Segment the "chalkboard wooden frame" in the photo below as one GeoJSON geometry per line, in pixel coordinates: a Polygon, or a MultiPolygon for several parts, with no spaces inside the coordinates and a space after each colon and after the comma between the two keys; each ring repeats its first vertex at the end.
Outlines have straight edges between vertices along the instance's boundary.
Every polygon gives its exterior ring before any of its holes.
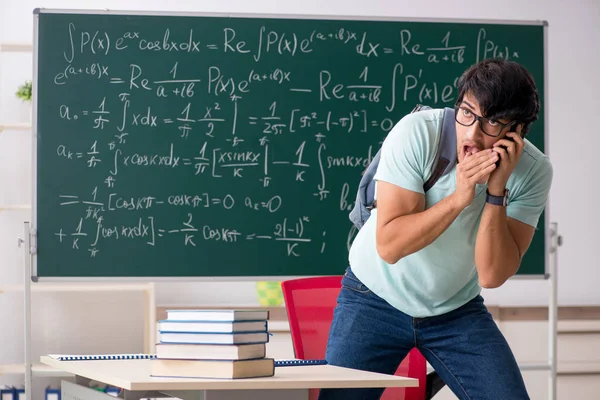
{"type": "MultiPolygon", "coordinates": [[[[543,151],[548,154],[547,148],[549,127],[548,122],[548,56],[547,37],[548,23],[544,21],[528,21],[476,19],[416,18],[334,15],[264,14],[230,13],[176,12],[150,11],[47,9],[35,9],[34,14],[33,89],[33,111],[32,132],[33,136],[32,145],[33,149],[32,166],[33,181],[32,196],[32,228],[33,280],[64,281],[77,280],[126,281],[131,280],[140,281],[223,280],[279,280],[283,278],[291,278],[307,275],[234,275],[230,276],[196,275],[159,276],[152,275],[112,276],[88,276],[83,270],[81,274],[63,276],[57,275],[46,276],[38,270],[38,258],[36,242],[36,231],[38,224],[38,178],[37,174],[38,134],[38,56],[40,51],[38,34],[39,30],[39,18],[41,14],[76,14],[141,16],[192,17],[260,18],[283,19],[329,20],[350,21],[381,21],[467,24],[532,25],[543,26],[543,73],[544,142],[546,147],[543,151]]],[[[549,216],[547,206],[544,215],[544,272],[539,274],[518,274],[512,279],[548,278],[548,252],[549,242],[548,238],[549,216]]]]}

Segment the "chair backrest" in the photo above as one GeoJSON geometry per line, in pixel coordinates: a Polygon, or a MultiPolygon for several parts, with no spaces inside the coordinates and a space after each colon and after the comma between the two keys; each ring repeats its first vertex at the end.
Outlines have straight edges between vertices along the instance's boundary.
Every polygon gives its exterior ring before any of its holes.
{"type": "Polygon", "coordinates": [[[338,295],[341,288],[341,276],[328,276],[315,278],[306,278],[284,281],[281,285],[289,321],[295,357],[299,359],[324,359],[329,332],[338,295]]]}
{"type": "MultiPolygon", "coordinates": [[[[341,289],[341,276],[325,276],[294,279],[283,281],[281,285],[290,327],[295,357],[299,359],[324,359],[325,355],[329,332],[338,295],[341,289]]],[[[419,388],[389,388],[385,390],[381,398],[387,400],[423,400],[425,396],[426,374],[426,362],[423,356],[414,348],[400,365],[394,375],[419,378],[419,388]]],[[[318,390],[310,390],[310,399],[316,399],[318,395],[318,390]]]]}

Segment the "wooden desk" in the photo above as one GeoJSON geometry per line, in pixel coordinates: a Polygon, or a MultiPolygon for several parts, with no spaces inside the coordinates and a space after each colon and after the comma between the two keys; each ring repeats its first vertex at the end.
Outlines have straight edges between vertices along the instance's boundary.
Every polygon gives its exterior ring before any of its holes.
{"type": "Polygon", "coordinates": [[[307,389],[312,388],[363,387],[418,387],[418,380],[410,378],[368,372],[326,365],[291,367],[276,367],[274,376],[267,378],[239,379],[233,380],[204,379],[160,378],[150,377],[151,360],[109,360],[87,361],[58,361],[43,355],[41,363],[76,375],[75,385],[64,381],[62,399],[69,400],[78,398],[82,400],[107,400],[115,398],[87,388],[91,380],[97,381],[124,389],[125,399],[138,399],[148,397],[177,397],[184,400],[243,399],[285,398],[287,400],[307,398],[307,389]],[[277,396],[273,397],[273,391],[278,391],[277,396]]]}

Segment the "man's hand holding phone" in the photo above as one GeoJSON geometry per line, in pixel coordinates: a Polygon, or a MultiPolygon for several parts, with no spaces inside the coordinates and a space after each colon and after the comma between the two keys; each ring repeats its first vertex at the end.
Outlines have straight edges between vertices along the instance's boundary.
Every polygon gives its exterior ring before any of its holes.
{"type": "Polygon", "coordinates": [[[519,123],[514,131],[508,132],[505,137],[497,141],[493,145],[492,150],[498,154],[499,158],[497,167],[490,176],[488,183],[488,190],[492,195],[500,196],[504,194],[504,191],[509,178],[517,164],[521,156],[524,146],[524,142],[521,136],[521,126],[519,123]]]}

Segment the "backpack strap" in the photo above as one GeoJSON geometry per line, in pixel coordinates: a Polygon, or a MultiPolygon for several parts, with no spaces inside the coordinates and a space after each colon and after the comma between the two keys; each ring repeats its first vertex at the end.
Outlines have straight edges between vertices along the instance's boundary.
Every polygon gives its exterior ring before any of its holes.
{"type": "Polygon", "coordinates": [[[377,169],[381,155],[381,149],[379,149],[365,170],[360,180],[354,207],[349,213],[349,217],[356,227],[360,229],[369,217],[372,209],[376,207],[376,200],[374,199],[375,189],[375,180],[373,179],[377,169]]]}
{"type": "Polygon", "coordinates": [[[442,125],[442,129],[438,156],[436,164],[429,179],[425,183],[423,187],[425,192],[435,185],[439,178],[452,170],[457,159],[455,121],[453,108],[445,107],[442,125]]]}

